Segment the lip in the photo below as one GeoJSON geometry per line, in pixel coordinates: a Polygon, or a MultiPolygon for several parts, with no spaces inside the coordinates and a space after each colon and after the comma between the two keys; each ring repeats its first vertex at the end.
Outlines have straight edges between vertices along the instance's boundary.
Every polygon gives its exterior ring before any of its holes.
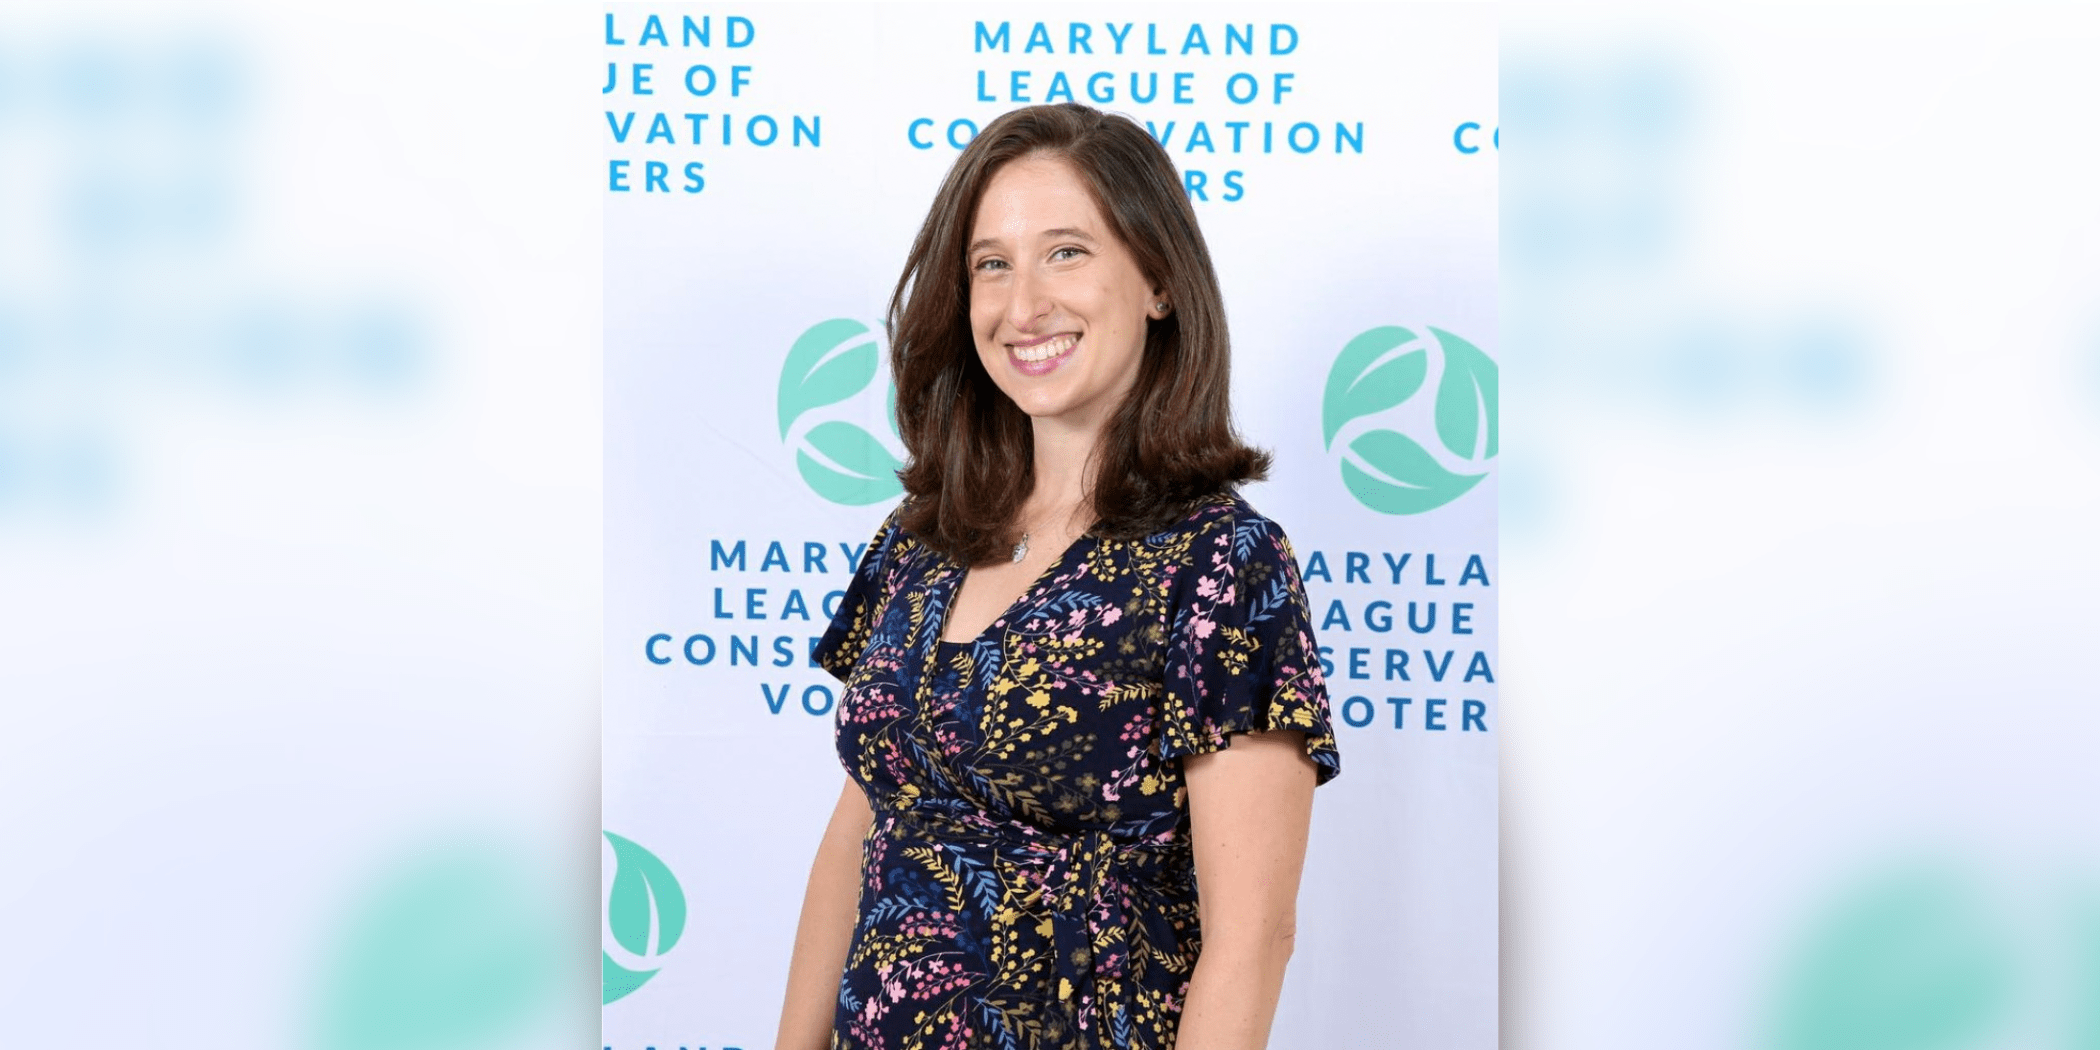
{"type": "Polygon", "coordinates": [[[1072,356],[1083,340],[1082,334],[1077,332],[1056,332],[1025,341],[1008,342],[1006,346],[1010,365],[1021,374],[1033,377],[1046,375],[1054,371],[1072,356]],[[1027,360],[1020,356],[1021,351],[1041,346],[1062,339],[1069,339],[1072,344],[1052,356],[1036,360],[1027,360]]]}

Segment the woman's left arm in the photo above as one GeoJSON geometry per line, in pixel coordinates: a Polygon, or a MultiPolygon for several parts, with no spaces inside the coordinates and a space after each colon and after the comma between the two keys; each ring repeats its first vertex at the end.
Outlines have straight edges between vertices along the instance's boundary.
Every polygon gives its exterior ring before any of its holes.
{"type": "Polygon", "coordinates": [[[1304,750],[1302,732],[1236,733],[1225,750],[1183,758],[1199,897],[1202,943],[1176,1037],[1177,1050],[1264,1050],[1295,934],[1296,900],[1306,848],[1317,769],[1304,750]]]}

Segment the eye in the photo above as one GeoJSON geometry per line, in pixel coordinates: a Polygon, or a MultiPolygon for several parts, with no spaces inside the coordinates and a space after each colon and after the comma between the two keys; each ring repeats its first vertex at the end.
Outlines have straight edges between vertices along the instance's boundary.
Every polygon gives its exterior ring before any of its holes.
{"type": "Polygon", "coordinates": [[[1065,246],[1054,250],[1050,256],[1054,260],[1085,255],[1085,250],[1074,246],[1065,246]]]}
{"type": "Polygon", "coordinates": [[[988,272],[1005,266],[1005,262],[995,257],[988,257],[977,262],[972,268],[974,272],[988,272]]]}

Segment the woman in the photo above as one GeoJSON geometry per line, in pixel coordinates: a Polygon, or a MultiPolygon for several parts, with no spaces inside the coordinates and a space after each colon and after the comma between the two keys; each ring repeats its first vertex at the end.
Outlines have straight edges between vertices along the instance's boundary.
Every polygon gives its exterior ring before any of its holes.
{"type": "Polygon", "coordinates": [[[1282,531],[1236,496],[1236,484],[1263,476],[1268,457],[1239,443],[1229,422],[1228,343],[1217,281],[1193,213],[1166,152],[1130,120],[1068,104],[1015,110],[992,123],[958,158],[915,241],[889,310],[906,498],[876,534],[815,657],[843,681],[836,742],[850,775],[812,867],[791,967],[777,1050],[1122,1047],[1252,1050],[1264,1046],[1289,952],[1313,789],[1340,769],[1303,589],[1282,531]]]}

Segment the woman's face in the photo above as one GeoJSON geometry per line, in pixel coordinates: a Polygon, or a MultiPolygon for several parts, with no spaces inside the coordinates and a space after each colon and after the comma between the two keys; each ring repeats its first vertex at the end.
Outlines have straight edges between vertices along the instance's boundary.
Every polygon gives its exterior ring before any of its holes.
{"type": "Polygon", "coordinates": [[[1115,238],[1077,173],[1062,158],[1040,153],[1009,162],[992,176],[977,210],[967,251],[970,323],[979,359],[998,387],[1038,423],[1049,420],[1097,431],[1135,384],[1149,318],[1163,317],[1160,291],[1145,279],[1127,248],[1115,238]]]}

